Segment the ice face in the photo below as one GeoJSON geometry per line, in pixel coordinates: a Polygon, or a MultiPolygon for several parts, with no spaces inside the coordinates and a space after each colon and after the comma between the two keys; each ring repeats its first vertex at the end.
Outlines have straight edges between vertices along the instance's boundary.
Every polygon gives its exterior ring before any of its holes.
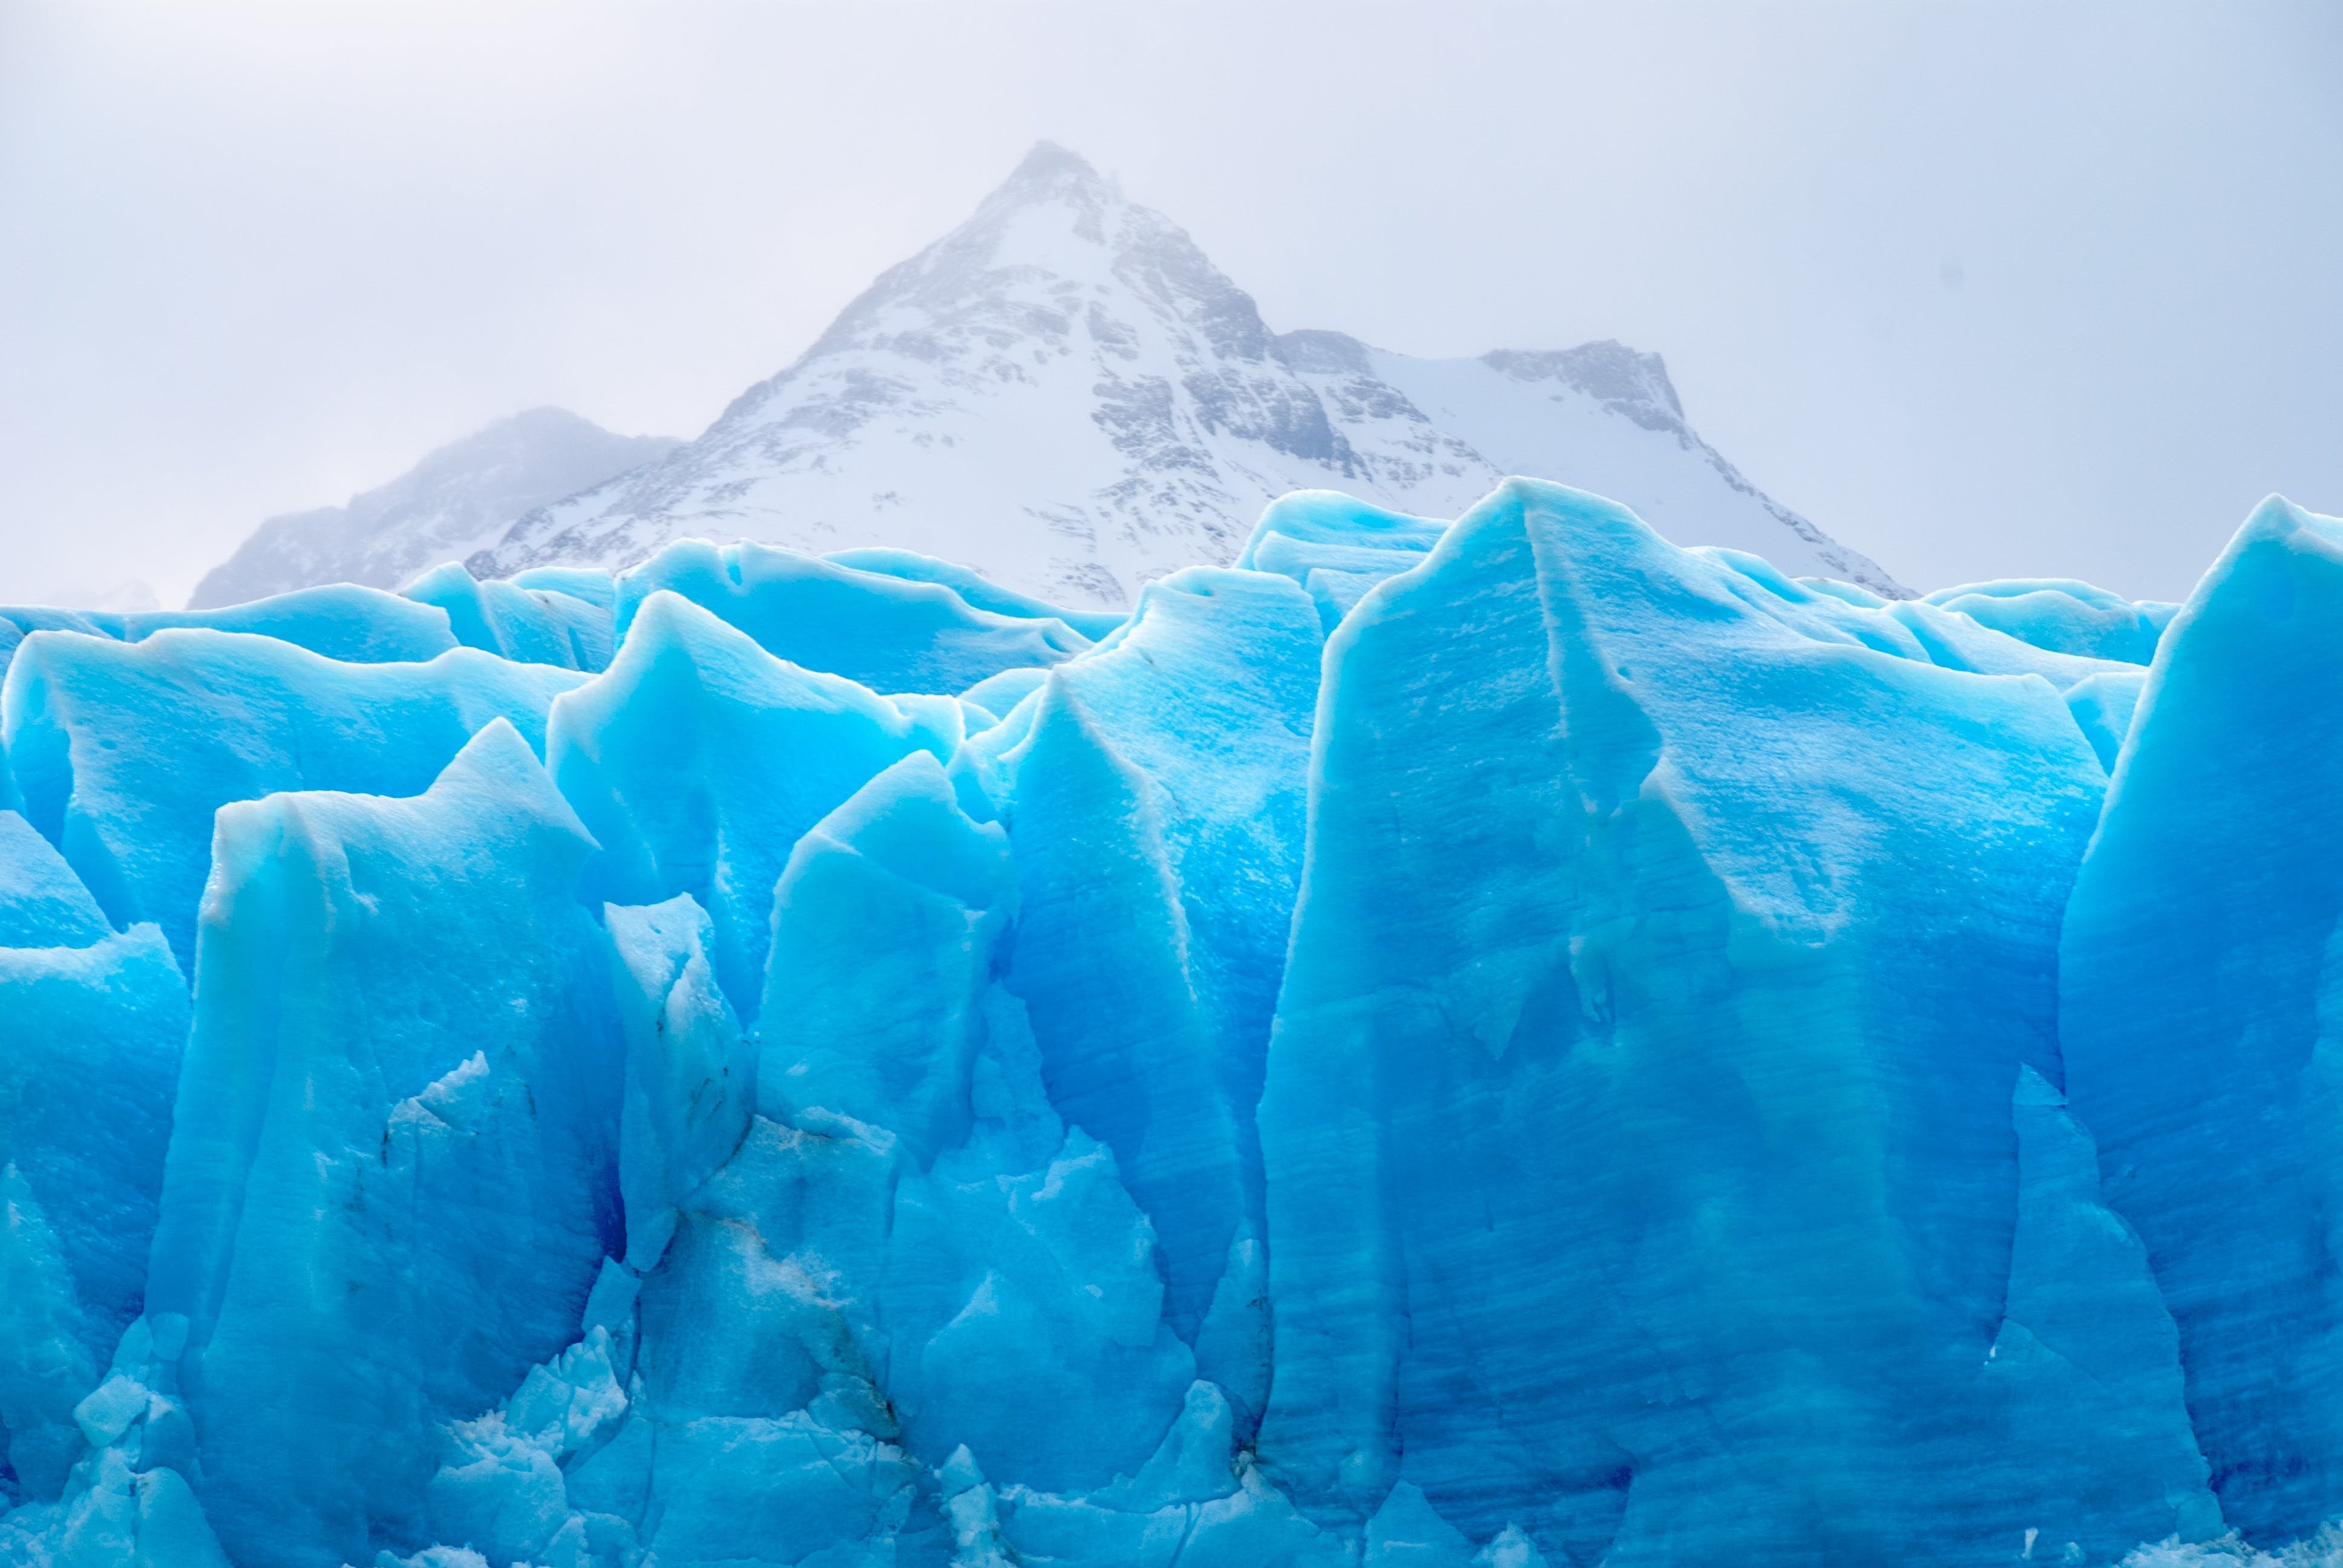
{"type": "Polygon", "coordinates": [[[1314,606],[1282,579],[1265,575],[1195,567],[1149,587],[1128,626],[1091,657],[1060,668],[1009,723],[976,738],[967,751],[1016,849],[1021,909],[1010,984],[1029,1008],[1052,1103],[1115,1151],[1124,1180],[1153,1221],[1168,1288],[1166,1312],[1242,1412],[1248,1434],[1265,1394],[1256,1346],[1266,1329],[1254,1307],[1262,1232],[1260,1155],[1252,1128],[1301,857],[1309,739],[1321,638],[1314,606]],[[1232,1302],[1201,1340],[1217,1300],[1232,1302]]]}
{"type": "Polygon", "coordinates": [[[2334,1116],[2335,951],[2343,879],[2334,826],[2343,767],[2335,690],[2343,636],[2343,525],[2271,500],[2255,513],[2166,634],[2066,917],[2060,950],[2061,1035],[2071,1105],[2098,1138],[2114,1207],[2139,1230],[2177,1328],[2196,1429],[2226,1517],[2262,1543],[2302,1534],[2333,1512],[2342,1483],[2343,1342],[2330,1229],[2343,1176],[2334,1116]]]}
{"type": "Polygon", "coordinates": [[[370,1554],[373,1538],[418,1533],[429,1456],[417,1440],[490,1403],[573,1335],[602,1256],[621,1249],[615,1136],[622,1070],[605,942],[575,892],[591,841],[515,728],[491,719],[418,797],[286,792],[222,809],[199,940],[195,1004],[147,1286],[146,1312],[185,1320],[177,1378],[202,1442],[203,1495],[215,1529],[239,1563],[287,1563],[370,1554]]]}
{"type": "MultiPolygon", "coordinates": [[[[1518,485],[1467,514],[1420,568],[1373,591],[1330,640],[1313,761],[1311,846],[1261,1110],[1277,1359],[1260,1453],[1270,1476],[1334,1519],[1363,1527],[1403,1480],[1478,1542],[1517,1522],[1552,1554],[1617,1563],[1669,1563],[1688,1533],[1735,1562],[1963,1556],[1936,1478],[1990,1460],[2006,1426],[1980,1373],[2005,1306],[2016,1171],[2009,1099],[2021,1067],[2054,1067],[2057,914],[2099,804],[2101,769],[2054,689],[2036,677],[1979,677],[1832,639],[1836,621],[1664,545],[1620,509],[1575,493],[1518,485]],[[1692,1430],[1711,1421],[1747,1436],[1722,1445],[1692,1430]]],[[[2169,1533],[2161,1474],[2103,1506],[2103,1545],[2169,1533]]]]}
{"type": "Polygon", "coordinates": [[[1130,616],[1074,617],[925,557],[675,544],[626,574],[426,575],[395,602],[447,629],[427,660],[334,658],[256,629],[65,628],[22,633],[0,701],[0,1560],[108,1568],[734,1568],[891,1563],[1523,1568],[2118,1561],[2141,1542],[2286,1543],[2343,1514],[2329,954],[2343,911],[2328,671],[2342,668],[2343,523],[2267,507],[2177,617],[2073,583],[1986,584],[1902,602],[1721,549],[1680,550],[1598,497],[1513,480],[1452,525],[1312,492],[1272,506],[1237,568],[1191,568],[1149,584],[1130,616]]]}
{"type": "Polygon", "coordinates": [[[83,1446],[73,1412],[95,1384],[118,1337],[141,1311],[188,1013],[185,984],[159,930],[150,923],[120,934],[85,930],[95,906],[85,904],[59,924],[60,945],[0,946],[0,1425],[6,1432],[6,1460],[19,1484],[34,1496],[55,1496],[83,1446]]]}
{"type": "Polygon", "coordinates": [[[652,595],[628,620],[626,641],[608,671],[555,704],[549,724],[548,765],[598,843],[585,875],[588,896],[600,901],[649,904],[689,893],[714,920],[715,977],[737,1014],[753,1021],[760,1000],[775,882],[799,838],[871,777],[914,749],[951,744],[895,704],[845,678],[811,671],[772,657],[747,636],[689,600],[664,592],[652,595]]]}
{"type": "Polygon", "coordinates": [[[616,960],[613,971],[627,1052],[625,1099],[621,1113],[619,1178],[625,1204],[628,1257],[641,1269],[656,1261],[673,1231],[678,1203],[721,1167],[745,1135],[755,1101],[755,1045],[715,986],[710,960],[714,931],[705,912],[686,894],[650,908],[605,907],[605,923],[616,960]]]}

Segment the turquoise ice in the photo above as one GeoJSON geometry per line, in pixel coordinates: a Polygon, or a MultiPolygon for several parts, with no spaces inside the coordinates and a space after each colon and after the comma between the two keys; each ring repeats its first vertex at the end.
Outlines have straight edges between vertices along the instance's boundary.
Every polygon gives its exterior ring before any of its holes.
{"type": "Polygon", "coordinates": [[[2146,1543],[2285,1545],[2343,1515],[2343,1098],[2332,1060],[2343,921],[2343,524],[2270,503],[2181,608],[2056,580],[1972,585],[1901,602],[1720,549],[1678,549],[1599,497],[1513,480],[1453,523],[1305,491],[1271,506],[1238,562],[1154,580],[1126,616],[1060,610],[926,557],[682,542],[618,574],[566,568],[490,583],[443,567],[395,595],[337,588],[177,618],[0,611],[0,1560],[57,1568],[844,1568],[850,1564],[1518,1568],[2117,1563],[2146,1543]]]}

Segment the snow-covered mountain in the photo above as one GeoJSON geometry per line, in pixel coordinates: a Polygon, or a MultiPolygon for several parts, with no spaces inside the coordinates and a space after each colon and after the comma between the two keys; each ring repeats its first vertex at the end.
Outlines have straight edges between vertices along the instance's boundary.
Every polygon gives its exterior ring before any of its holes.
{"type": "Polygon", "coordinates": [[[352,498],[346,506],[278,516],[263,523],[228,561],[206,575],[187,608],[216,608],[329,581],[395,588],[420,569],[471,552],[497,538],[521,514],[660,457],[682,444],[673,438],[618,436],[560,408],[542,407],[510,417],[427,455],[407,474],[352,498]]]}
{"type": "Polygon", "coordinates": [[[659,461],[528,514],[468,563],[483,577],[548,564],[631,565],[678,537],[758,540],[821,552],[866,544],[905,547],[967,565],[1004,584],[1071,602],[1120,606],[1145,581],[1189,564],[1232,559],[1265,502],[1293,488],[1326,487],[1421,516],[1453,518],[1510,473],[1557,479],[1625,502],[1676,543],[1724,545],[1761,554],[1792,574],[1833,576],[1899,598],[1906,592],[1879,568],[1757,490],[1688,427],[1660,359],[1612,343],[1443,361],[1385,352],[1337,332],[1271,332],[1250,297],[1163,216],[1132,203],[1073,153],[1042,143],[958,230],[880,276],[794,366],[742,395],[703,436],[659,461]]]}

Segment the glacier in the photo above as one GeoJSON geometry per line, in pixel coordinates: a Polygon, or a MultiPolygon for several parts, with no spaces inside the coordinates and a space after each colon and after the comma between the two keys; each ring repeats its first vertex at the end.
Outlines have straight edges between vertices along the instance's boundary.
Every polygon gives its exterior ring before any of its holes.
{"type": "Polygon", "coordinates": [[[51,1568],[846,1568],[856,1564],[1678,1568],[1678,1564],[2316,1563],[2343,1552],[2343,1171],[2341,857],[2343,522],[2266,502],[2183,607],[2036,578],[1895,598],[1729,548],[1674,546],[1623,505],[1552,483],[1510,478],[1452,522],[1309,490],[1271,502],[1230,566],[1190,566],[1148,582],[1129,615],[1055,605],[911,551],[674,540],[628,569],[427,570],[401,593],[347,585],[177,615],[0,609],[0,1561],[51,1568]]]}

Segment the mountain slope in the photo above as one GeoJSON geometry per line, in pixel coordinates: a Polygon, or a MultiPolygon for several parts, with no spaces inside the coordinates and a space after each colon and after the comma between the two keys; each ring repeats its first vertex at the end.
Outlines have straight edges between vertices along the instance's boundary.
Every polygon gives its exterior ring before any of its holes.
{"type": "Polygon", "coordinates": [[[205,576],[187,608],[217,608],[318,584],[339,581],[395,589],[420,569],[468,553],[497,536],[520,514],[664,456],[680,444],[671,438],[618,436],[558,407],[541,407],[510,417],[427,455],[407,474],[352,498],[346,506],[279,516],[264,522],[229,560],[205,576]]]}
{"type": "Polygon", "coordinates": [[[1725,545],[1763,554],[1791,573],[1829,575],[1902,596],[1882,569],[1759,493],[1689,428],[1658,358],[1604,342],[1562,352],[1436,361],[1383,352],[1336,332],[1272,333],[1249,297],[1166,217],[1130,202],[1074,154],[1043,143],[960,229],[880,276],[794,366],[743,394],[701,437],[650,466],[531,513],[468,563],[484,577],[548,564],[630,565],[675,538],[752,538],[820,552],[872,543],[909,548],[970,566],[1004,584],[1067,601],[1121,605],[1141,583],[1185,565],[1232,559],[1265,502],[1293,488],[1327,487],[1422,516],[1455,517],[1510,472],[1555,478],[1624,501],[1678,543],[1725,545]]]}

